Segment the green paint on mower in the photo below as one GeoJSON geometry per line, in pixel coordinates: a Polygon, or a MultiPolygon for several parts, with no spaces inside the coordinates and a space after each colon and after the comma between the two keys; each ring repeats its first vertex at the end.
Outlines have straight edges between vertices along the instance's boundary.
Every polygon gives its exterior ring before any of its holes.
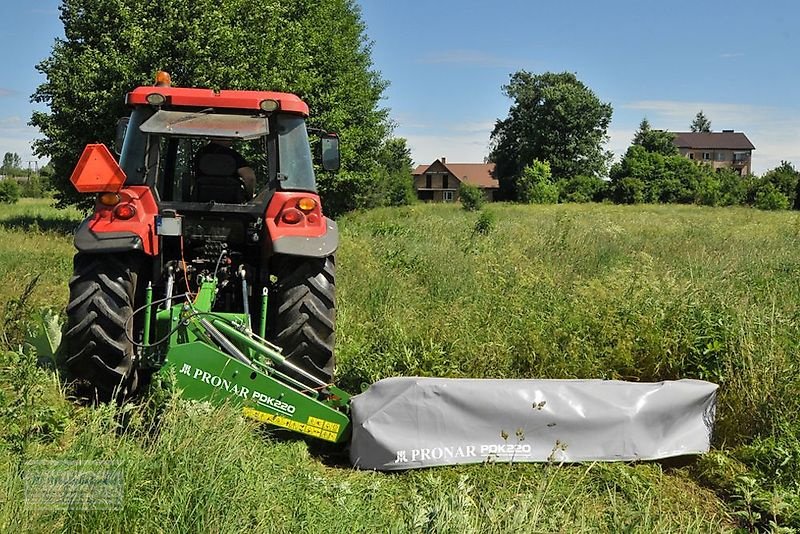
{"type": "Polygon", "coordinates": [[[161,349],[146,356],[164,363],[158,373],[170,379],[186,398],[210,402],[215,405],[230,404],[241,408],[244,415],[262,422],[334,443],[344,443],[350,438],[349,395],[333,385],[324,382],[286,361],[277,347],[250,331],[248,314],[212,312],[218,284],[212,279],[203,282],[197,295],[193,300],[157,311],[154,326],[150,320],[151,295],[148,291],[144,329],[147,340],[151,329],[155,329],[155,338],[163,341],[154,345],[161,349]],[[283,371],[288,371],[317,385],[311,388],[283,371]]]}

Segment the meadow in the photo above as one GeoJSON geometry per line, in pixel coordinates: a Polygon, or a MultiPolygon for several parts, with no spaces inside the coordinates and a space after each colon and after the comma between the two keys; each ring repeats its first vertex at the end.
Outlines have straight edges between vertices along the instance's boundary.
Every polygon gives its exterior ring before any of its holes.
{"type": "Polygon", "coordinates": [[[41,200],[0,207],[0,303],[4,349],[0,371],[0,532],[234,532],[549,532],[781,530],[800,529],[800,261],[800,217],[797,213],[669,205],[493,205],[478,213],[467,213],[455,205],[418,205],[348,214],[340,220],[341,244],[337,257],[337,328],[338,382],[350,392],[386,376],[423,376],[521,378],[612,378],[641,381],[699,377],[720,384],[713,452],[687,464],[480,465],[387,475],[349,470],[343,459],[296,439],[277,436],[224,408],[214,409],[156,390],[123,407],[86,408],[73,404],[54,372],[36,364],[36,355],[19,348],[30,316],[42,306],[63,310],[71,268],[71,231],[81,214],[53,209],[41,200]],[[42,510],[25,506],[25,468],[31,460],[113,460],[124,475],[124,506],[114,511],[42,510]]]}

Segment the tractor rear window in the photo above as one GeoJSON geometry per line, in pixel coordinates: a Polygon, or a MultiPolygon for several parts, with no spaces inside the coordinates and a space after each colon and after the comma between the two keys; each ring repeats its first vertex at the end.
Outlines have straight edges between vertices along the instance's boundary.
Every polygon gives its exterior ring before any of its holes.
{"type": "Polygon", "coordinates": [[[256,139],[268,134],[268,118],[261,116],[234,115],[198,112],[172,111],[160,110],[141,125],[141,131],[146,133],[187,137],[234,137],[240,139],[256,139]]]}
{"type": "Polygon", "coordinates": [[[122,152],[121,163],[129,184],[149,184],[156,189],[161,200],[177,202],[201,202],[234,203],[259,202],[263,192],[270,190],[316,191],[313,165],[305,121],[299,116],[276,114],[270,117],[247,114],[160,110],[142,107],[134,110],[129,123],[122,152]]]}

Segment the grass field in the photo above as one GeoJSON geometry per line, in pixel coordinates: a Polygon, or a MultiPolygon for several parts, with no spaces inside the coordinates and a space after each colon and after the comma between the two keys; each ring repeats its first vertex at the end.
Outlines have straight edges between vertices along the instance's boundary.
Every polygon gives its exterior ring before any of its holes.
{"type": "MultiPolygon", "coordinates": [[[[659,464],[482,465],[389,475],[351,471],[339,461],[310,450],[303,441],[277,439],[225,409],[211,409],[157,392],[123,408],[87,409],[67,403],[52,372],[34,366],[35,355],[6,352],[0,368],[0,532],[234,532],[540,532],[563,531],[706,532],[733,529],[800,529],[800,286],[800,216],[792,212],[770,213],[741,208],[585,205],[531,206],[494,205],[490,215],[467,213],[452,205],[420,205],[351,214],[340,220],[341,246],[337,257],[339,382],[351,391],[385,376],[518,377],[561,378],[592,377],[652,380],[686,377],[709,379],[721,384],[714,452],[689,466],[671,467],[659,464]],[[25,510],[23,477],[27,461],[45,459],[116,460],[125,478],[124,507],[111,512],[25,510]]],[[[29,312],[43,305],[64,308],[72,254],[70,231],[81,216],[29,201],[0,208],[0,305],[5,312],[2,333],[6,349],[17,349],[29,312]],[[35,276],[39,279],[26,300],[19,298],[35,276]]]]}

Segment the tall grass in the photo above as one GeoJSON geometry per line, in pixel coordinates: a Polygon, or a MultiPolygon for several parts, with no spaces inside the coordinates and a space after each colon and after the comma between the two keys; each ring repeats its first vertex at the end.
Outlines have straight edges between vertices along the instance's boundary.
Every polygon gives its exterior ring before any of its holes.
{"type": "Polygon", "coordinates": [[[642,207],[562,205],[536,207],[498,206],[496,227],[488,237],[472,231],[476,217],[449,206],[416,206],[398,210],[377,210],[344,219],[340,265],[339,352],[343,365],[341,375],[350,387],[389,375],[411,374],[473,377],[612,378],[647,381],[691,377],[721,383],[717,443],[737,444],[755,434],[768,432],[800,407],[799,348],[800,337],[800,248],[800,217],[790,213],[770,214],[750,210],[663,206],[642,207]]]}
{"type": "MultiPolygon", "coordinates": [[[[381,532],[722,531],[737,524],[755,529],[794,522],[792,491],[800,481],[796,462],[800,393],[798,380],[800,220],[796,214],[673,206],[491,206],[491,217],[450,206],[428,205],[351,214],[342,219],[338,271],[337,346],[340,382],[350,391],[389,375],[428,375],[462,377],[597,377],[648,380],[687,377],[707,378],[721,384],[715,452],[687,470],[647,465],[479,465],[387,475],[349,470],[341,460],[318,454],[301,441],[279,440],[224,408],[214,409],[157,392],[122,408],[86,409],[65,401],[52,372],[35,367],[32,356],[6,354],[0,366],[0,531],[153,532],[381,532]],[[115,512],[48,511],[25,508],[24,465],[30,459],[115,459],[125,475],[125,506],[115,512]]],[[[49,219],[77,220],[77,214],[61,215],[32,203],[16,213],[0,212],[0,272],[10,276],[0,289],[0,303],[13,302],[33,275],[42,275],[27,304],[64,307],[72,253],[69,236],[49,219]]]]}

